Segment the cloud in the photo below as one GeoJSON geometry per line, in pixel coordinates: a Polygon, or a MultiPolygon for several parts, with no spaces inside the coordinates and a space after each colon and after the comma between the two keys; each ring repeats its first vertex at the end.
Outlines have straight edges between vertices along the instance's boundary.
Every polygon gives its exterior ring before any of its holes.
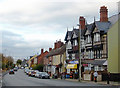
{"type": "MultiPolygon", "coordinates": [[[[99,20],[99,12],[100,6],[102,6],[104,5],[108,7],[109,15],[110,16],[116,14],[118,10],[117,3],[115,3],[119,0],[103,0],[105,1],[94,0],[90,1],[86,0],[58,0],[32,0],[4,0],[0,1],[0,31],[2,31],[2,44],[3,52],[6,48],[9,51],[5,53],[9,54],[8,52],[10,52],[12,56],[16,57],[14,58],[26,57],[35,54],[35,53],[40,51],[40,48],[45,48],[43,49],[48,50],[49,47],[54,47],[54,43],[55,41],[61,39],[63,42],[65,36],[67,27],[68,27],[70,31],[73,27],[73,26],[76,27],[78,23],[79,16],[84,16],[86,19],[88,23],[94,22],[93,21],[94,15],[96,18],[96,20],[99,20]]],[[[0,42],[1,44],[1,40],[0,42]]]]}

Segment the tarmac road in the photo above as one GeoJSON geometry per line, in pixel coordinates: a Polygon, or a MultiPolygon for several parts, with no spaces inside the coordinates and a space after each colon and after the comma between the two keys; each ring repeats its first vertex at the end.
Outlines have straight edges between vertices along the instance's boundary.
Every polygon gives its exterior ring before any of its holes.
{"type": "Polygon", "coordinates": [[[64,80],[52,79],[42,79],[31,77],[29,77],[29,76],[25,74],[23,69],[19,69],[17,72],[16,71],[14,75],[12,75],[6,74],[3,79],[3,86],[49,86],[47,87],[52,86],[101,86],[102,87],[106,85],[95,84],[93,83],[87,83],[73,82],[64,80]]]}

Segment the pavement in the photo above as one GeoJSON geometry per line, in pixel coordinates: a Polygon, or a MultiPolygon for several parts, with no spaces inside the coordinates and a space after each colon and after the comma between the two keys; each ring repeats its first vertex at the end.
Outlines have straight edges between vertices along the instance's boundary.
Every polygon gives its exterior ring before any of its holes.
{"type": "MultiPolygon", "coordinates": [[[[110,84],[107,84],[107,81],[99,81],[95,83],[94,81],[87,81],[81,80],[82,83],[87,83],[85,82],[89,83],[98,84],[107,85],[116,86],[120,86],[120,82],[118,82],[110,81],[110,84]]],[[[78,82],[78,79],[66,79],[64,80],[71,81],[78,82]]],[[[60,77],[59,80],[61,80],[60,77]]]]}

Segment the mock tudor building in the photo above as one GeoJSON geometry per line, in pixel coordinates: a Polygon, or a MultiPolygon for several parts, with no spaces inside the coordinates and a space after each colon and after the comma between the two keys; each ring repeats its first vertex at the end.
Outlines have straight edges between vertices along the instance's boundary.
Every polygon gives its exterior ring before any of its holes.
{"type": "Polygon", "coordinates": [[[111,21],[108,20],[108,11],[107,7],[103,6],[100,9],[100,21],[95,21],[94,19],[94,22],[88,25],[86,25],[87,27],[85,28],[87,28],[85,33],[83,34],[84,36],[84,45],[85,43],[84,51],[85,49],[84,54],[84,58],[83,62],[89,63],[87,64],[89,65],[88,68],[89,70],[100,71],[104,71],[102,70],[106,69],[107,64],[106,64],[108,56],[107,38],[107,32],[111,26],[111,21]]]}
{"type": "MultiPolygon", "coordinates": [[[[81,32],[80,35],[81,33],[80,40],[81,41],[80,43],[81,51],[82,67],[85,69],[81,71],[85,71],[87,70],[91,72],[92,70],[95,71],[105,71],[103,70],[107,69],[107,65],[108,51],[108,45],[107,34],[108,30],[112,27],[114,20],[114,16],[112,16],[108,18],[108,11],[107,7],[103,6],[100,9],[100,21],[96,21],[94,17],[94,19],[93,23],[89,24],[86,24],[85,19],[85,18],[81,16],[79,19],[79,25],[80,23],[79,29],[74,29],[71,31],[67,31],[65,38],[66,44],[66,59],[69,60],[77,59],[77,55],[78,51],[74,51],[75,49],[78,50],[78,47],[74,47],[78,45],[78,35],[79,31],[81,32]]],[[[79,60],[79,57],[78,58],[79,60]]]]}

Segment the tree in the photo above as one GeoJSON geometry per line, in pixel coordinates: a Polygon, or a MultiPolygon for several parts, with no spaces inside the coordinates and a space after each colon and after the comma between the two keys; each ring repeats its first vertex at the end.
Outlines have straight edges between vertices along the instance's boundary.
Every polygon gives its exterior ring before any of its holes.
{"type": "Polygon", "coordinates": [[[23,60],[18,59],[16,63],[17,65],[21,65],[22,61],[23,60]]]}
{"type": "Polygon", "coordinates": [[[44,65],[42,64],[37,64],[39,65],[35,65],[33,68],[33,70],[40,70],[38,71],[43,72],[43,69],[44,65]]]}

